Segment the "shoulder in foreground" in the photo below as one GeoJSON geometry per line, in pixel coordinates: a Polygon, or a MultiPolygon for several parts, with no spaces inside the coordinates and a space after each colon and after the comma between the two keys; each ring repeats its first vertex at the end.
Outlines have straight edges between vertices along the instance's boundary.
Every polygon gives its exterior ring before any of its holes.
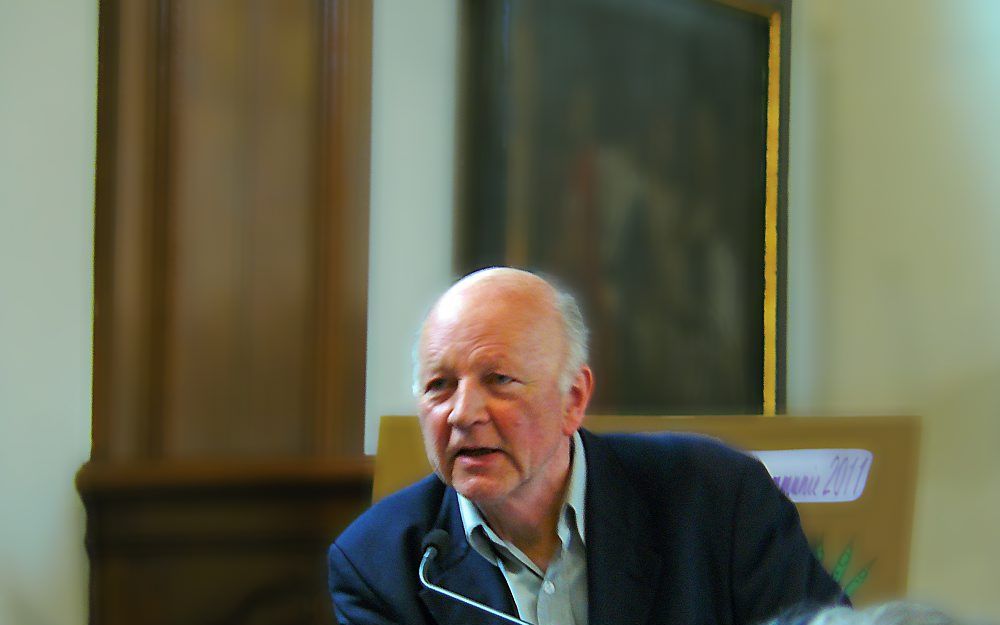
{"type": "Polygon", "coordinates": [[[404,539],[406,534],[415,532],[421,534],[427,531],[435,519],[440,509],[445,489],[444,484],[433,474],[376,503],[361,515],[336,539],[335,543],[342,548],[349,548],[354,545],[371,545],[374,538],[381,542],[404,539]]]}

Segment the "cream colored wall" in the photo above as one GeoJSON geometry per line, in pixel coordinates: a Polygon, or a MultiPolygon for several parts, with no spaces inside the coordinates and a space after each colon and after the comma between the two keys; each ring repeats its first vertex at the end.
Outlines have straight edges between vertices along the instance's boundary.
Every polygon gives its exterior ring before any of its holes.
{"type": "Polygon", "coordinates": [[[989,0],[803,0],[794,3],[790,174],[789,407],[794,412],[874,413],[889,412],[922,415],[924,428],[910,579],[911,595],[940,602],[962,615],[1000,617],[997,569],[1000,559],[1000,259],[1000,4],[989,0]]]}
{"type": "Polygon", "coordinates": [[[87,581],[83,509],[73,487],[73,474],[89,455],[90,439],[93,198],[97,27],[97,2],[81,0],[5,0],[0,3],[0,510],[0,623],[22,625],[85,624],[87,581]]]}
{"type": "Polygon", "coordinates": [[[374,454],[379,415],[414,413],[411,385],[411,348],[417,326],[438,293],[446,289],[452,277],[452,236],[457,26],[457,4],[452,0],[376,0],[374,6],[371,211],[366,398],[366,451],[374,454]]]}

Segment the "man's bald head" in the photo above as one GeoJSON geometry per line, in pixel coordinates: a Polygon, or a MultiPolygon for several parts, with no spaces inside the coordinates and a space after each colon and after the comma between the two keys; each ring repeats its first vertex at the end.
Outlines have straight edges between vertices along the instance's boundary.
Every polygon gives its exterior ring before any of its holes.
{"type": "Polygon", "coordinates": [[[440,297],[432,309],[425,324],[434,320],[446,319],[455,315],[471,305],[505,302],[521,307],[532,309],[537,313],[553,318],[557,315],[556,302],[557,292],[548,282],[533,274],[525,271],[507,267],[496,267],[477,271],[466,276],[457,282],[440,297]]]}
{"type": "Polygon", "coordinates": [[[471,273],[454,284],[437,300],[424,322],[414,350],[414,395],[419,394],[421,353],[429,324],[458,323],[474,308],[502,306],[524,318],[525,322],[536,326],[539,332],[559,333],[560,361],[559,387],[564,392],[568,389],[580,368],[586,364],[588,356],[588,331],[578,305],[572,295],[557,288],[544,279],[530,272],[508,267],[493,267],[471,273]]]}

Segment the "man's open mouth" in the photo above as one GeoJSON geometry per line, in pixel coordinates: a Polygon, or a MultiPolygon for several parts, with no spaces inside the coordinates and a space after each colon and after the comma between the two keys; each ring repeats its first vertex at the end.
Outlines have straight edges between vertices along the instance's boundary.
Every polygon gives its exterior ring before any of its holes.
{"type": "Polygon", "coordinates": [[[457,456],[478,457],[484,456],[501,450],[500,449],[487,447],[469,447],[467,448],[463,448],[458,451],[457,456]]]}

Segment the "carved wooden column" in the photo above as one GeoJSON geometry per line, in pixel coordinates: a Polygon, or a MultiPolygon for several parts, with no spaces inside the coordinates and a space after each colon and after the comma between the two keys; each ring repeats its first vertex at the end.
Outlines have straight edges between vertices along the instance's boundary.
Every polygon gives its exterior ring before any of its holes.
{"type": "Polygon", "coordinates": [[[371,467],[362,454],[366,315],[372,16],[370,0],[102,0],[100,15],[95,298],[93,452],[77,479],[87,509],[93,623],[320,623],[330,621],[323,566],[325,544],[369,502],[371,467]]]}

